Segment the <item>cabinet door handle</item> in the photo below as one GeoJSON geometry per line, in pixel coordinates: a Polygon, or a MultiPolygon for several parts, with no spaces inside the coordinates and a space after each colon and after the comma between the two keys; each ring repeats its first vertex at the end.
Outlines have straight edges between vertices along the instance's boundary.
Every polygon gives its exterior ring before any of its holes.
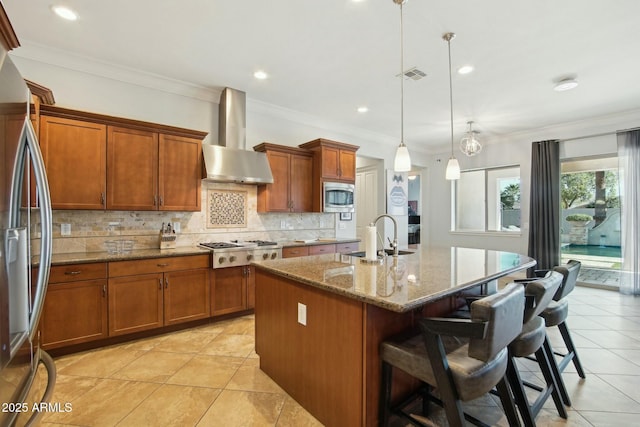
{"type": "Polygon", "coordinates": [[[102,292],[103,297],[106,297],[107,293],[107,290],[106,285],[103,285],[102,292]]]}
{"type": "Polygon", "coordinates": [[[154,195],[153,200],[153,206],[157,206],[158,198],[157,200],[157,195],[154,195]]]}
{"type": "Polygon", "coordinates": [[[169,266],[169,263],[161,263],[157,264],[157,267],[165,267],[169,266]]]}
{"type": "Polygon", "coordinates": [[[168,278],[165,278],[165,288],[166,290],[169,286],[169,282],[168,278]]]}
{"type": "Polygon", "coordinates": [[[74,271],[67,271],[63,274],[68,275],[77,275],[81,274],[81,270],[76,270],[74,271]]]}
{"type": "Polygon", "coordinates": [[[105,206],[105,193],[103,192],[102,191],[100,197],[101,205],[104,206],[105,206]]]}
{"type": "Polygon", "coordinates": [[[164,204],[163,196],[160,196],[159,201],[159,205],[161,206],[165,205],[164,204]]]}
{"type": "Polygon", "coordinates": [[[160,277],[158,280],[158,289],[161,290],[162,288],[162,280],[160,277]]]}

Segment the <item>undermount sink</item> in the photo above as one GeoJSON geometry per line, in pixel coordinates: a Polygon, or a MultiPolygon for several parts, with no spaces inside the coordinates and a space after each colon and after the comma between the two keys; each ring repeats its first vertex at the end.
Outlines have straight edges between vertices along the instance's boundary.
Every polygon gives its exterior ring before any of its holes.
{"type": "MultiPolygon", "coordinates": [[[[346,255],[357,257],[365,257],[367,252],[363,251],[358,251],[356,252],[346,253],[346,255]]],[[[413,251],[399,250],[397,255],[407,255],[415,253],[413,251]]],[[[384,251],[387,255],[392,256],[393,254],[393,250],[391,249],[384,249],[384,251]]]]}

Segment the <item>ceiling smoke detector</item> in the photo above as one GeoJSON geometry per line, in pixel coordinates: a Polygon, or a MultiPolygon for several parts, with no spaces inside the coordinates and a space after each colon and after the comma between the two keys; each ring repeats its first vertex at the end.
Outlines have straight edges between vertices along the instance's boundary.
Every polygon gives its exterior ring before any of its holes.
{"type": "Polygon", "coordinates": [[[556,82],[555,87],[554,85],[554,90],[559,92],[573,89],[578,86],[578,81],[574,78],[565,78],[556,82]]]}

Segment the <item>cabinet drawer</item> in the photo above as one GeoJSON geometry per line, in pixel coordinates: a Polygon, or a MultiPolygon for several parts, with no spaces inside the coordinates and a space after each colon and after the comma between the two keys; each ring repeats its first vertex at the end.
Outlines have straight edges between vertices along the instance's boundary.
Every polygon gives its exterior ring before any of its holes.
{"type": "Polygon", "coordinates": [[[203,254],[203,255],[172,257],[166,257],[136,260],[109,262],[109,277],[113,277],[172,271],[186,270],[210,267],[210,254],[203,254]]]}
{"type": "Polygon", "coordinates": [[[336,245],[334,244],[326,244],[324,245],[317,245],[311,246],[307,249],[309,249],[309,255],[328,254],[335,253],[336,251],[336,245]]]}
{"type": "Polygon", "coordinates": [[[282,251],[282,257],[285,258],[293,257],[308,256],[309,254],[309,247],[301,246],[297,247],[284,247],[282,251]]]}
{"type": "Polygon", "coordinates": [[[103,279],[107,277],[107,263],[87,263],[85,264],[75,264],[52,266],[50,270],[49,283],[56,283],[97,279],[103,279]]]}
{"type": "Polygon", "coordinates": [[[359,248],[359,243],[355,242],[351,243],[344,243],[336,244],[336,252],[341,253],[345,253],[354,252],[358,250],[359,248]]]}

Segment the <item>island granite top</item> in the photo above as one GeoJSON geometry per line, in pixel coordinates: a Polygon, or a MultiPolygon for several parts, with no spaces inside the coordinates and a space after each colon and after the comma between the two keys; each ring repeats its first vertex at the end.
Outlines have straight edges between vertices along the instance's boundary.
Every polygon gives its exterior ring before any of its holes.
{"type": "Polygon", "coordinates": [[[419,247],[414,253],[396,257],[385,257],[381,263],[374,264],[364,263],[361,258],[343,254],[331,254],[253,262],[255,267],[295,281],[396,312],[406,312],[424,305],[486,283],[509,274],[535,266],[536,262],[530,257],[516,253],[461,247],[433,248],[419,247]]]}

